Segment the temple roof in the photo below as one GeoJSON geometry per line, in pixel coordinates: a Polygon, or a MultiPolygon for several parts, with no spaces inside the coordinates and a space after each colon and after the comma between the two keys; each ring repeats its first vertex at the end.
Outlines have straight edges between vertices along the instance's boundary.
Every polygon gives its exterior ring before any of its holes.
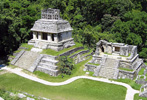
{"type": "Polygon", "coordinates": [[[41,11],[41,19],[37,20],[34,25],[32,29],[31,27],[31,31],[35,31],[49,33],[59,33],[68,31],[72,31],[73,30],[68,21],[64,20],[61,18],[60,17],[60,11],[59,9],[55,9],[47,8],[49,9],[45,9],[41,11]]]}
{"type": "Polygon", "coordinates": [[[40,19],[36,21],[35,22],[35,23],[33,27],[32,29],[31,27],[31,31],[35,31],[49,33],[59,33],[68,31],[72,31],[73,30],[68,21],[64,20],[52,20],[44,19],[40,19]]]}

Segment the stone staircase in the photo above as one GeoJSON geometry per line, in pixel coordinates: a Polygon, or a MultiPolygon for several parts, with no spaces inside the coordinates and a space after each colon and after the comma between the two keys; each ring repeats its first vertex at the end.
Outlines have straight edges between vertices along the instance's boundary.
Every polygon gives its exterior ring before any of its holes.
{"type": "Polygon", "coordinates": [[[99,71],[98,76],[99,76],[112,79],[115,77],[115,73],[117,70],[118,64],[119,64],[117,60],[110,58],[106,58],[104,57],[102,58],[101,67],[99,71]]]}
{"type": "Polygon", "coordinates": [[[52,76],[57,76],[58,74],[58,69],[57,71],[58,66],[55,65],[59,62],[55,59],[57,59],[57,57],[48,55],[44,55],[40,61],[38,65],[36,70],[44,72],[52,76]]]}
{"type": "Polygon", "coordinates": [[[19,58],[15,64],[15,65],[20,67],[24,69],[29,69],[32,65],[33,67],[33,65],[37,58],[40,54],[35,52],[30,51],[26,51],[22,54],[24,55],[20,55],[22,56],[19,58]]]}

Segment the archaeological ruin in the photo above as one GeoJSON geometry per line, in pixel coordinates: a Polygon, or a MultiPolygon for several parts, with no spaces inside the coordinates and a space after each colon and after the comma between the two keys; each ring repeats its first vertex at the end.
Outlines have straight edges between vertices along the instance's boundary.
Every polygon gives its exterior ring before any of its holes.
{"type": "Polygon", "coordinates": [[[33,39],[31,39],[28,43],[28,44],[33,45],[38,48],[44,49],[48,49],[49,48],[54,50],[59,51],[65,48],[75,45],[74,41],[72,37],[72,30],[73,30],[68,21],[64,20],[61,18],[60,17],[60,13],[59,9],[54,9],[48,8],[50,9],[45,9],[41,11],[41,19],[37,20],[34,25],[32,29],[31,27],[31,31],[33,32],[33,39]]]}
{"type": "Polygon", "coordinates": [[[134,79],[137,75],[141,68],[145,66],[142,59],[140,59],[138,54],[137,53],[137,46],[129,45],[122,43],[114,43],[108,42],[104,40],[100,40],[96,45],[96,50],[94,56],[93,54],[93,58],[90,62],[90,63],[99,64],[98,66],[94,65],[86,64],[84,70],[90,71],[94,72],[94,76],[107,77],[105,78],[116,79],[125,78],[134,79]]]}
{"type": "Polygon", "coordinates": [[[43,50],[41,49],[52,49],[56,51],[59,51],[65,48],[71,47],[71,46],[75,45],[74,41],[72,37],[72,30],[73,30],[68,21],[64,20],[61,18],[60,17],[60,13],[59,9],[54,9],[48,8],[50,9],[45,9],[41,11],[41,19],[37,20],[34,25],[32,29],[31,27],[31,31],[33,32],[33,39],[31,39],[28,43],[29,45],[33,45],[34,47],[29,51],[23,50],[19,52],[16,56],[11,62],[11,64],[22,68],[27,70],[31,72],[38,71],[40,71],[48,74],[52,76],[57,76],[59,73],[57,63],[58,63],[57,56],[54,56],[45,54],[41,54],[39,53],[43,50]]]}

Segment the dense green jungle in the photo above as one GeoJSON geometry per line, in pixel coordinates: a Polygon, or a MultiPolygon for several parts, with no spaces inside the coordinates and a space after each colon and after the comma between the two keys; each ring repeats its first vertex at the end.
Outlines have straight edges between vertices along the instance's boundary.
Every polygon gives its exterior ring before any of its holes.
{"type": "Polygon", "coordinates": [[[142,58],[147,59],[147,0],[0,0],[0,56],[4,56],[12,54],[14,50],[15,50],[22,44],[20,43],[25,43],[32,38],[31,32],[30,30],[33,26],[34,22],[41,17],[41,10],[45,9],[50,8],[60,9],[60,15],[63,19],[68,20],[73,28],[73,35],[74,41],[81,43],[89,48],[95,48],[97,42],[101,39],[106,40],[110,42],[119,42],[138,46],[138,52],[142,58]]]}

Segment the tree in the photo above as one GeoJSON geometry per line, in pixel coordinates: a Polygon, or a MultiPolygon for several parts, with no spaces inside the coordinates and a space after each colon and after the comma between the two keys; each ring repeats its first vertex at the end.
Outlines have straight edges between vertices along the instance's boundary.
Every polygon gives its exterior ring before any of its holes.
{"type": "Polygon", "coordinates": [[[142,48],[141,52],[139,54],[140,57],[147,59],[147,48],[142,48]]]}
{"type": "Polygon", "coordinates": [[[69,75],[71,75],[71,72],[73,69],[74,68],[73,61],[72,59],[66,56],[60,56],[59,59],[59,64],[58,62],[59,69],[62,75],[64,74],[69,75]]]}

